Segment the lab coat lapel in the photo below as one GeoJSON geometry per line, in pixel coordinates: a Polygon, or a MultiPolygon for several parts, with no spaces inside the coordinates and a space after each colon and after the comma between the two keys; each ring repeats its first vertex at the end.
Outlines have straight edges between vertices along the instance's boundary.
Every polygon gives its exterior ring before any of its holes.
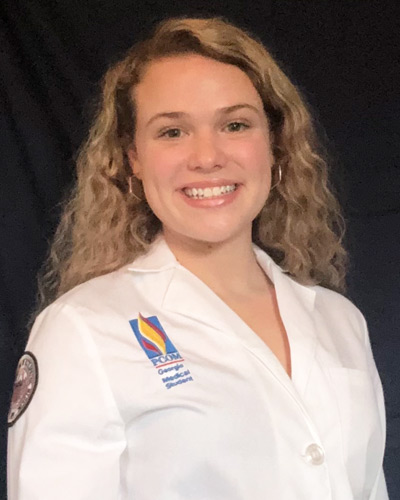
{"type": "Polygon", "coordinates": [[[317,335],[314,311],[316,291],[313,287],[307,287],[298,283],[291,278],[277,265],[272,260],[267,254],[256,248],[256,254],[259,262],[274,284],[277,296],[278,304],[281,317],[287,332],[290,345],[292,370],[292,381],[296,389],[300,396],[304,396],[309,378],[315,358],[315,353],[317,345],[317,335]]]}
{"type": "Polygon", "coordinates": [[[203,323],[207,329],[215,329],[215,335],[226,335],[235,341],[240,342],[245,349],[249,350],[284,387],[298,403],[299,399],[296,389],[279,361],[268,347],[244,321],[203,282],[183,267],[175,269],[173,278],[170,283],[162,305],[164,310],[187,317],[191,321],[203,323]]]}
{"type": "Polygon", "coordinates": [[[159,237],[146,254],[136,259],[129,269],[136,272],[157,272],[173,269],[172,278],[166,288],[161,307],[166,311],[181,315],[233,336],[256,355],[290,392],[304,394],[312,364],[316,345],[316,335],[312,312],[314,306],[315,290],[300,285],[286,275],[267,254],[255,246],[254,250],[260,265],[275,285],[280,313],[289,337],[292,366],[292,382],[288,377],[282,366],[266,345],[207,285],[185,268],[179,264],[163,238],[159,237]]]}
{"type": "MultiPolygon", "coordinates": [[[[152,245],[146,254],[136,259],[133,264],[128,267],[130,271],[142,273],[158,273],[172,270],[172,277],[161,292],[163,297],[160,306],[163,310],[184,316],[215,329],[229,333],[243,331],[244,323],[211,289],[191,272],[179,264],[163,238],[159,237],[152,245]]],[[[242,336],[249,346],[256,348],[261,342],[256,335],[242,332],[242,336]]],[[[160,274],[160,286],[163,281],[160,274]]]]}

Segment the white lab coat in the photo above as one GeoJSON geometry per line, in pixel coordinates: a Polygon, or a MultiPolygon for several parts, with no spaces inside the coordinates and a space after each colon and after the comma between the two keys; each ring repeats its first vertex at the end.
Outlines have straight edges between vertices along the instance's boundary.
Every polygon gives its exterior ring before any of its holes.
{"type": "Polygon", "coordinates": [[[384,500],[388,499],[382,468],[385,434],[384,404],[381,385],[372,356],[365,321],[359,310],[341,295],[320,287],[305,287],[290,279],[262,250],[255,248],[258,261],[275,285],[280,312],[288,334],[292,364],[292,381],[264,342],[200,280],[179,264],[161,236],[147,253],[131,265],[78,286],[57,300],[38,317],[26,348],[38,359],[39,383],[29,406],[9,431],[9,500],[384,500]],[[153,359],[148,357],[129,322],[137,320],[140,314],[145,318],[157,318],[175,353],[153,359]]]}

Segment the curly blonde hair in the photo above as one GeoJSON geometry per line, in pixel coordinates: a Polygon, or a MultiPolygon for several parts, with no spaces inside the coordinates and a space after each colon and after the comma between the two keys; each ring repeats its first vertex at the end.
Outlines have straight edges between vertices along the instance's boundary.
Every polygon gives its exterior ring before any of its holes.
{"type": "Polygon", "coordinates": [[[253,224],[253,241],[268,252],[276,262],[299,282],[305,284],[317,284],[340,291],[344,289],[346,254],[341,242],[344,228],[338,204],[329,188],[326,162],[320,153],[311,117],[296,87],[291,83],[265,48],[257,39],[221,18],[174,18],[161,22],[149,38],[134,45],[125,58],[109,69],[104,77],[101,102],[87,141],[82,148],[77,163],[77,183],[65,207],[40,282],[41,306],[44,306],[73,287],[92,278],[115,270],[144,253],[161,229],[161,224],[146,202],[141,182],[133,178],[132,195],[127,183],[132,174],[127,154],[133,144],[135,131],[135,103],[133,99],[133,89],[140,81],[144,71],[149,63],[164,57],[193,53],[236,66],[247,74],[261,97],[270,125],[274,158],[282,173],[282,180],[271,191],[265,205],[253,224]]]}

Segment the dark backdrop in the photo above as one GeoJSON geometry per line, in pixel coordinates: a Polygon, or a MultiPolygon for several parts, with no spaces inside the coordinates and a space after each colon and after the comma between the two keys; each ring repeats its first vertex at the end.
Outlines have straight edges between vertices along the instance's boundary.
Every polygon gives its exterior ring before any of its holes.
{"type": "Polygon", "coordinates": [[[399,448],[400,433],[399,330],[400,319],[399,262],[400,228],[399,115],[399,78],[400,42],[397,1],[339,0],[320,1],[280,0],[226,1],[187,1],[174,5],[164,0],[141,1],[127,0],[3,0],[0,6],[0,187],[0,411],[1,419],[0,452],[2,467],[0,498],[5,498],[6,415],[16,364],[26,341],[26,323],[33,306],[36,291],[35,276],[44,257],[59,214],[58,205],[74,174],[74,156],[87,131],[99,79],[109,64],[114,61],[146,30],[162,17],[180,14],[220,14],[255,33],[264,41],[305,95],[313,109],[332,159],[332,176],[344,208],[348,224],[347,243],[352,261],[348,294],[367,317],[374,352],[385,390],[388,424],[387,448],[385,467],[391,499],[400,499],[399,448]]]}

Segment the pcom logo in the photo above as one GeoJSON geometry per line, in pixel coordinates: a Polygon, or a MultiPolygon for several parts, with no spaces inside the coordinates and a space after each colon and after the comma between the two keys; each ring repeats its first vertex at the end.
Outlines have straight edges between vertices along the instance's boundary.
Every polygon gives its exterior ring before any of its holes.
{"type": "Polygon", "coordinates": [[[161,378],[167,389],[193,380],[188,369],[187,371],[183,364],[183,359],[167,335],[156,316],[151,316],[146,318],[139,313],[138,319],[129,321],[137,340],[151,362],[158,370],[159,376],[168,375],[161,378]]]}

